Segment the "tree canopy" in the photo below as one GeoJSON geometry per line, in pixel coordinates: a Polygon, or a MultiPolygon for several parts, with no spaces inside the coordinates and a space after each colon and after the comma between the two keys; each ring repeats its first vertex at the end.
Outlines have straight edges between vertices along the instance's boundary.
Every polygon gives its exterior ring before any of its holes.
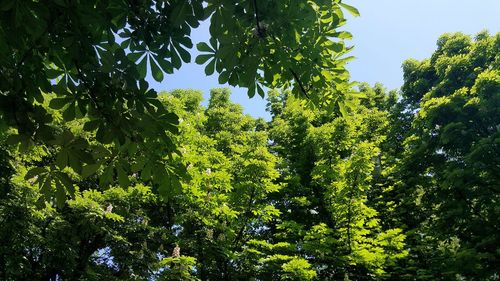
{"type": "Polygon", "coordinates": [[[499,259],[500,91],[500,34],[478,33],[474,38],[460,33],[442,34],[431,57],[421,61],[410,59],[403,63],[404,83],[400,90],[387,91],[382,84],[351,84],[345,68],[348,32],[337,29],[345,23],[344,11],[357,15],[357,10],[339,0],[327,1],[161,1],[115,0],[93,1],[54,0],[42,2],[8,0],[0,2],[0,249],[0,278],[4,280],[469,280],[497,280],[499,259]],[[205,107],[201,91],[184,90],[156,93],[145,80],[148,75],[158,81],[190,61],[191,31],[204,20],[210,21],[210,40],[196,45],[201,54],[194,61],[205,66],[206,75],[217,73],[220,82],[247,88],[249,96],[266,92],[271,121],[244,115],[242,106],[231,101],[229,89],[213,89],[205,107]]]}
{"type": "Polygon", "coordinates": [[[165,166],[164,171],[154,170],[152,179],[158,184],[175,181],[184,172],[172,166],[162,157],[178,152],[171,135],[178,133],[178,119],[174,112],[156,99],[157,94],[144,79],[149,73],[157,82],[192,59],[188,50],[194,46],[189,34],[204,20],[210,20],[210,41],[197,44],[198,51],[204,52],[195,59],[197,63],[206,64],[205,72],[208,76],[217,71],[219,82],[247,88],[249,96],[264,95],[263,87],[285,87],[317,104],[332,107],[344,93],[348,77],[344,65],[349,58],[343,55],[350,49],[343,42],[352,36],[347,32],[338,30],[345,22],[343,11],[358,15],[357,9],[339,1],[126,1],[120,0],[92,1],[55,0],[42,2],[8,0],[1,3],[0,10],[0,116],[3,125],[16,129],[17,133],[9,138],[8,143],[19,143],[23,151],[34,145],[50,145],[59,151],[48,171],[35,170],[30,175],[37,175],[41,186],[60,182],[68,194],[72,193],[68,181],[62,179],[66,167],[83,176],[94,173],[100,166],[115,167],[101,178],[102,186],[111,183],[114,175],[129,175],[133,172],[123,160],[127,155],[136,159],[147,158],[157,167],[165,166]],[[92,145],[68,132],[54,127],[50,108],[61,112],[63,121],[84,120],[84,130],[95,134],[95,141],[92,145]],[[48,99],[46,94],[55,94],[54,98],[48,99]],[[50,100],[49,107],[42,105],[50,100]]]}
{"type": "Polygon", "coordinates": [[[398,156],[403,159],[399,167],[401,182],[397,184],[401,203],[399,210],[403,224],[411,231],[415,249],[412,261],[418,269],[423,263],[433,269],[410,274],[421,275],[423,280],[435,280],[436,276],[446,279],[454,278],[457,274],[471,280],[490,280],[498,275],[499,215],[498,202],[499,198],[500,152],[499,142],[500,130],[500,34],[491,36],[486,32],[480,32],[474,39],[461,33],[443,35],[438,39],[437,48],[431,58],[423,61],[409,60],[403,64],[405,82],[402,88],[403,97],[401,104],[411,116],[411,127],[402,143],[406,151],[398,156]]]}

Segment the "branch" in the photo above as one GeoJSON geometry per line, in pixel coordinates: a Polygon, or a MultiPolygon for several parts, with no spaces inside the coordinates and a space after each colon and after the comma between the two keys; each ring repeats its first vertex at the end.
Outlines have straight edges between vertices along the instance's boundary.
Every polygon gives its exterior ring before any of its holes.
{"type": "Polygon", "coordinates": [[[289,68],[289,70],[292,74],[295,80],[298,84],[302,92],[306,97],[306,98],[310,99],[310,98],[306,90],[303,85],[298,76],[293,70],[294,69],[289,68]]]}
{"type": "Polygon", "coordinates": [[[257,4],[257,0],[253,0],[254,8],[255,17],[256,21],[257,30],[260,36],[261,29],[260,26],[260,21],[259,17],[257,4]]]}

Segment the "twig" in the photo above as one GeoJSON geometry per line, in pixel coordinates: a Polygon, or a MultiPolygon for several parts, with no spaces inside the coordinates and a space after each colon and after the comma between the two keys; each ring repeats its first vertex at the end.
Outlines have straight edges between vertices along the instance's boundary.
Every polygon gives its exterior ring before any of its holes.
{"type": "Polygon", "coordinates": [[[302,92],[306,97],[306,98],[310,99],[310,98],[306,90],[303,85],[298,76],[293,70],[294,69],[289,68],[289,70],[292,74],[295,80],[298,84],[302,92]]]}

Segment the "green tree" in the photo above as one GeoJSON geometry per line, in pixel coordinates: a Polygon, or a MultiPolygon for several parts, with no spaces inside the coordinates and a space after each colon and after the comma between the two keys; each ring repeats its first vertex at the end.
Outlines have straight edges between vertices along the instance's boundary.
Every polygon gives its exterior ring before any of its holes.
{"type": "MultiPolygon", "coordinates": [[[[7,195],[0,199],[0,222],[9,230],[0,233],[0,276],[5,280],[31,279],[36,280],[150,280],[246,280],[265,276],[247,249],[261,236],[261,229],[281,214],[267,197],[281,188],[275,181],[278,176],[276,169],[277,157],[271,153],[267,145],[267,132],[257,129],[263,123],[243,114],[242,107],[229,101],[229,90],[213,90],[208,108],[201,107],[202,93],[180,90],[162,95],[159,100],[174,111],[180,118],[180,134],[174,137],[184,156],[171,159],[171,164],[186,166],[186,175],[179,183],[159,192],[152,181],[143,174],[133,174],[120,181],[128,181],[126,189],[115,185],[102,191],[98,188],[100,177],[93,175],[80,179],[77,173],[69,173],[75,182],[73,199],[65,201],[56,209],[35,184],[36,178],[29,175],[32,166],[38,166],[56,153],[48,147],[32,147],[26,155],[12,148],[10,152],[16,169],[1,171],[6,173],[7,195]]],[[[284,269],[277,275],[294,279],[316,275],[301,259],[296,258],[273,264],[284,269]]],[[[82,124],[76,121],[59,126],[92,143],[92,135],[81,130],[82,124]]],[[[67,178],[58,176],[56,188],[61,188],[67,178]]],[[[139,166],[142,159],[129,159],[131,167],[139,166]]],[[[108,168],[100,166],[98,173],[108,168]]]]}
{"type": "Polygon", "coordinates": [[[398,208],[399,218],[408,230],[411,253],[405,267],[408,279],[429,280],[463,278],[470,280],[492,280],[498,276],[499,214],[498,203],[499,183],[500,89],[500,33],[492,36],[482,31],[474,39],[461,33],[441,35],[437,43],[437,49],[430,58],[422,61],[408,60],[403,65],[405,82],[402,88],[402,103],[415,115],[409,118],[411,126],[404,143],[405,152],[398,171],[400,180],[396,192],[402,199],[398,208]]]}
{"type": "MultiPolygon", "coordinates": [[[[373,178],[379,171],[376,160],[380,152],[381,142],[385,139],[388,123],[388,113],[372,105],[391,98],[381,91],[377,94],[363,93],[357,95],[363,100],[349,99],[344,102],[351,108],[338,109],[345,114],[333,114],[326,110],[314,110],[304,109],[300,100],[286,94],[270,93],[270,110],[278,113],[273,118],[270,130],[273,150],[284,159],[280,166],[281,179],[286,184],[275,199],[282,214],[274,227],[271,240],[275,242],[287,243],[302,257],[308,260],[317,273],[320,280],[337,280],[342,279],[367,280],[380,279],[388,274],[384,270],[406,255],[403,230],[392,227],[385,227],[368,198],[377,186],[373,182],[373,178]]],[[[362,92],[368,91],[362,87],[362,92]]]]}
{"type": "MultiPolygon", "coordinates": [[[[183,121],[180,123],[182,143],[181,147],[190,180],[182,185],[182,194],[173,198],[177,207],[177,216],[179,245],[184,252],[196,258],[197,276],[203,280],[248,280],[256,275],[255,264],[245,258],[245,254],[241,253],[249,240],[258,238],[260,228],[279,215],[279,211],[268,201],[267,196],[281,187],[273,182],[278,174],[275,167],[277,160],[267,147],[267,132],[257,130],[258,121],[244,114],[241,106],[233,103],[229,100],[230,92],[226,89],[212,90],[208,106],[204,111],[198,103],[195,107],[185,106],[195,109],[179,115],[183,121]]],[[[199,97],[189,98],[186,92],[177,91],[165,97],[172,102],[177,99],[199,101],[199,97]]]]}

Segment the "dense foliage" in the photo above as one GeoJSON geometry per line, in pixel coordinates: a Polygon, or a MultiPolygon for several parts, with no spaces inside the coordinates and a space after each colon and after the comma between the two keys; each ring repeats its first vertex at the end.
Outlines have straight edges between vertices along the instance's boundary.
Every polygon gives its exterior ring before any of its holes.
{"type": "Polygon", "coordinates": [[[0,7],[1,109],[0,148],[0,280],[499,280],[500,101],[500,34],[479,33],[474,39],[461,33],[441,35],[432,58],[423,61],[409,60],[403,64],[404,84],[400,91],[388,91],[381,85],[360,84],[356,93],[351,88],[340,57],[346,50],[343,42],[328,41],[329,37],[347,38],[349,33],[335,31],[344,21],[340,7],[356,14],[357,10],[338,1],[163,1],[92,1],[81,3],[60,0],[47,2],[3,1],[0,7]],[[263,94],[262,85],[283,89],[268,91],[268,110],[273,117],[269,122],[245,115],[241,106],[231,102],[229,89],[213,89],[207,106],[202,106],[202,93],[188,89],[156,94],[145,82],[147,63],[156,81],[190,59],[184,47],[191,47],[190,30],[211,14],[211,44],[200,43],[197,63],[207,63],[207,75],[217,71],[221,82],[247,87],[250,95],[263,94]]]}
{"type": "MultiPolygon", "coordinates": [[[[189,50],[193,45],[190,34],[203,20],[210,19],[210,40],[196,45],[202,53],[196,59],[196,63],[205,64],[207,76],[217,72],[221,83],[248,88],[248,95],[264,95],[263,87],[285,87],[319,105],[333,107],[346,92],[348,76],[344,66],[348,58],[343,56],[349,49],[343,42],[352,35],[336,29],[345,23],[343,11],[358,15],[357,9],[338,0],[302,1],[248,1],[220,0],[132,1],[116,0],[94,1],[60,0],[45,1],[5,0],[0,3],[0,123],[18,131],[8,139],[9,143],[18,144],[25,153],[32,145],[50,145],[58,151],[47,170],[35,170],[39,186],[61,184],[67,195],[72,195],[71,183],[60,179],[69,175],[63,170],[68,167],[74,172],[81,175],[92,174],[102,166],[113,168],[101,178],[101,186],[113,183],[113,173],[120,178],[134,173],[123,160],[128,157],[151,159],[155,167],[163,166],[163,171],[154,168],[153,178],[156,185],[177,180],[185,172],[162,158],[178,152],[171,135],[177,133],[178,116],[156,99],[157,93],[150,88],[145,78],[148,72],[157,82],[192,59],[189,50]],[[45,104],[48,100],[45,93],[54,93],[57,97],[50,100],[49,108],[61,111],[63,121],[84,120],[84,130],[96,133],[93,145],[53,125],[53,118],[45,104]]],[[[65,198],[52,188],[42,190],[49,197],[65,198]]]]}
{"type": "Polygon", "coordinates": [[[402,88],[403,97],[399,105],[405,110],[397,116],[408,116],[403,120],[411,120],[411,128],[406,132],[404,141],[398,143],[406,149],[396,157],[401,157],[397,173],[399,181],[396,185],[395,193],[399,199],[397,210],[400,222],[410,235],[409,243],[413,250],[407,266],[407,274],[423,280],[448,279],[462,277],[468,280],[494,280],[498,277],[499,251],[500,239],[499,234],[500,138],[500,34],[492,36],[482,31],[474,39],[462,34],[444,34],[437,42],[437,49],[430,59],[422,61],[408,60],[403,65],[405,82],[402,88]]]}

